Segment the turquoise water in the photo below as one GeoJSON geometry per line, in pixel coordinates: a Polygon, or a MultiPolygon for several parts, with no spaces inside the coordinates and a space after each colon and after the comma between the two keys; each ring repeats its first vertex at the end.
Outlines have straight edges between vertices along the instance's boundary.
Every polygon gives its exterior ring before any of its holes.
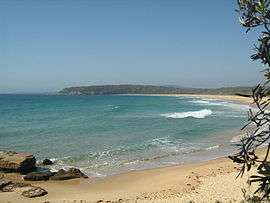
{"type": "Polygon", "coordinates": [[[247,106],[233,103],[215,100],[204,100],[193,97],[141,96],[73,96],[51,95],[0,95],[0,149],[33,152],[39,160],[46,158],[52,158],[55,162],[53,169],[75,166],[80,168],[90,176],[100,176],[132,170],[177,164],[197,160],[209,159],[232,152],[231,141],[234,135],[224,132],[240,129],[246,119],[247,106]]]}

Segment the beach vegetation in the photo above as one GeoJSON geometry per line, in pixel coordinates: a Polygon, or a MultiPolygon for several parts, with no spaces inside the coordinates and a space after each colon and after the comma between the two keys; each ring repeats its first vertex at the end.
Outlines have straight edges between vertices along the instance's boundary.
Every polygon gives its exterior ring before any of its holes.
{"type": "Polygon", "coordinates": [[[104,95],[127,94],[193,94],[216,95],[233,95],[237,94],[241,96],[242,95],[251,94],[252,87],[227,87],[207,89],[203,88],[189,88],[173,86],[164,86],[144,85],[102,85],[98,86],[89,86],[71,87],[65,88],[58,93],[68,95],[104,95]]]}

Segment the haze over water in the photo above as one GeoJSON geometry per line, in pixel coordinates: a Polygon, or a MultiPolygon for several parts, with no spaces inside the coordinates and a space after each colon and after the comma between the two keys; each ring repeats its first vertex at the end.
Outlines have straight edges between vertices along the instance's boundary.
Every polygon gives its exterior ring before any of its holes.
{"type": "Polygon", "coordinates": [[[223,132],[240,129],[244,123],[248,106],[215,100],[204,100],[193,97],[155,96],[73,96],[51,95],[0,95],[0,148],[2,149],[31,152],[36,155],[39,160],[50,158],[56,162],[52,169],[71,166],[78,167],[91,176],[101,176],[133,170],[190,162],[196,160],[204,160],[227,154],[233,150],[232,144],[233,134],[223,132]]]}

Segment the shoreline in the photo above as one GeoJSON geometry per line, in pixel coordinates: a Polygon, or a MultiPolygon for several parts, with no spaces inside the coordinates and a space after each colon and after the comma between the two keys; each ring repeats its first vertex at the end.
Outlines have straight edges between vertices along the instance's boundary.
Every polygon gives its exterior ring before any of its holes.
{"type": "MultiPolygon", "coordinates": [[[[159,203],[172,202],[187,202],[191,201],[198,202],[206,202],[227,201],[232,200],[238,202],[243,200],[241,187],[251,192],[255,190],[253,186],[249,188],[246,182],[249,176],[254,170],[244,174],[243,178],[235,179],[240,169],[238,165],[233,163],[230,159],[224,157],[217,159],[190,164],[135,171],[108,177],[103,179],[95,180],[88,180],[78,179],[56,182],[58,181],[50,181],[28,182],[36,186],[40,186],[50,192],[45,196],[31,199],[23,197],[13,192],[0,194],[0,202],[20,202],[24,203],[41,202],[47,201],[51,203],[56,203],[63,202],[67,203],[72,202],[87,202],[91,203],[102,202],[129,202],[146,203],[155,202],[159,203]]],[[[19,180],[18,174],[5,174],[6,177],[13,180],[19,180]]],[[[261,155],[265,152],[264,148],[257,151],[261,155]]]]}
{"type": "MultiPolygon", "coordinates": [[[[250,173],[246,173],[243,178],[235,180],[239,167],[230,160],[224,156],[222,157],[204,161],[197,161],[193,163],[187,163],[148,169],[139,170],[121,173],[100,178],[90,178],[90,180],[83,180],[79,179],[64,181],[50,181],[28,182],[36,186],[39,186],[47,190],[49,194],[43,197],[31,199],[25,198],[13,192],[0,194],[0,202],[20,202],[25,203],[50,201],[50,203],[69,202],[79,201],[86,202],[104,202],[108,201],[113,202],[143,202],[147,203],[154,202],[186,202],[190,201],[201,202],[211,202],[233,200],[242,201],[242,194],[241,187],[247,187],[246,182],[250,173]]],[[[221,100],[246,104],[250,104],[251,99],[233,95],[192,95],[182,94],[180,95],[131,95],[134,96],[188,96],[209,99],[221,100]]],[[[21,178],[15,174],[3,174],[8,178],[19,182],[21,178]]],[[[259,150],[260,154],[265,150],[259,150]]],[[[252,191],[254,189],[250,188],[248,190],[252,191]]]]}
{"type": "Polygon", "coordinates": [[[230,102],[238,102],[243,104],[247,104],[251,105],[253,101],[252,98],[243,97],[236,95],[222,95],[200,94],[119,94],[121,97],[121,95],[124,96],[163,96],[180,97],[192,97],[205,99],[222,100],[230,102]]]}

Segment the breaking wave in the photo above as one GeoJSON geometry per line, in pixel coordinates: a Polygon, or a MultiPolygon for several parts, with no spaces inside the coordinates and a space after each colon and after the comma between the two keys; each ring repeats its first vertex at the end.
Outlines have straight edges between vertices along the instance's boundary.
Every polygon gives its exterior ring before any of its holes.
{"type": "Polygon", "coordinates": [[[190,117],[197,118],[204,118],[212,114],[213,112],[209,109],[202,109],[204,110],[194,111],[181,112],[169,113],[161,114],[161,116],[168,118],[186,118],[190,117]]]}
{"type": "Polygon", "coordinates": [[[237,110],[246,111],[250,109],[251,108],[250,106],[245,104],[241,104],[233,102],[224,101],[212,99],[198,99],[200,100],[195,100],[189,101],[189,102],[201,105],[208,106],[222,106],[237,110]]]}
{"type": "Polygon", "coordinates": [[[210,151],[210,150],[214,150],[218,149],[221,145],[214,145],[216,146],[212,146],[205,148],[205,150],[210,151]]]}
{"type": "Polygon", "coordinates": [[[206,101],[208,100],[193,100],[188,102],[202,105],[209,105],[218,106],[223,105],[221,103],[206,101]]]}
{"type": "Polygon", "coordinates": [[[187,143],[179,139],[175,140],[169,137],[160,137],[147,140],[146,142],[141,144],[137,146],[129,147],[118,147],[105,150],[101,151],[91,152],[81,155],[72,157],[70,156],[60,158],[50,158],[55,163],[51,166],[47,166],[54,172],[60,169],[68,169],[72,167],[78,168],[85,173],[91,177],[104,177],[110,174],[109,170],[114,169],[121,170],[126,168],[134,170],[138,169],[142,166],[155,166],[155,164],[164,163],[167,165],[173,165],[181,163],[177,157],[184,156],[189,154],[198,153],[202,151],[209,151],[216,150],[222,145],[216,145],[208,147],[201,145],[197,143],[187,143]]]}

